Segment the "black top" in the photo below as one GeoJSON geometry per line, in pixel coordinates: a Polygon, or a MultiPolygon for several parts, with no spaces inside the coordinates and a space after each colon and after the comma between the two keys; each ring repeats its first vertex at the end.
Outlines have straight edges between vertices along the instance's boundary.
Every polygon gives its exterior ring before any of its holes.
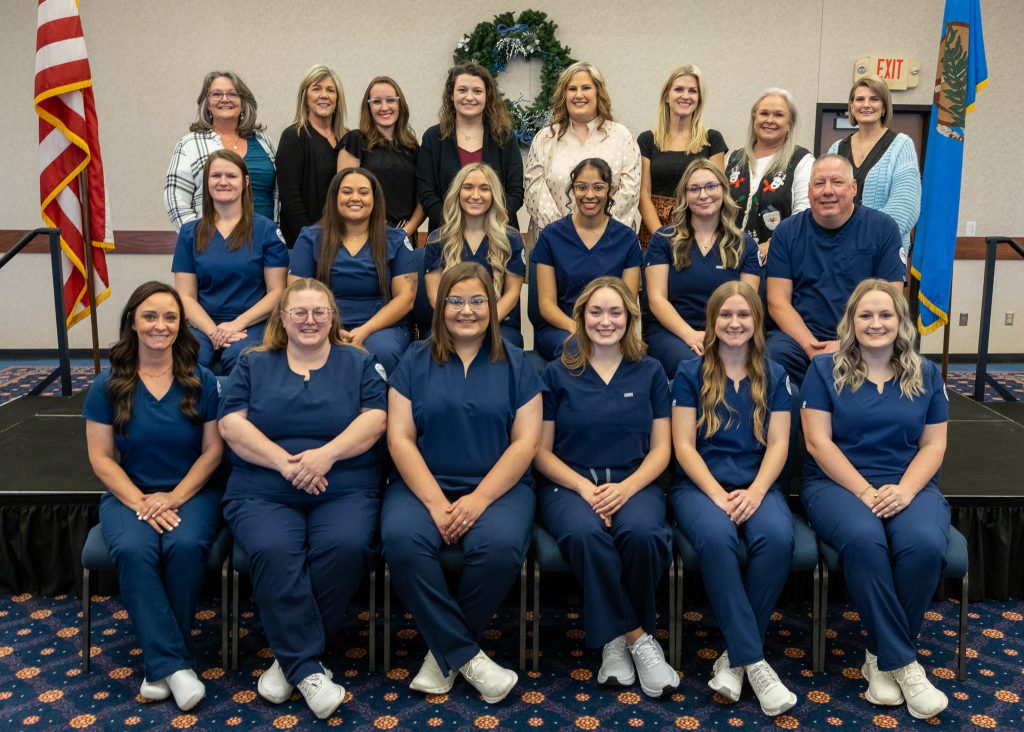
{"type": "Polygon", "coordinates": [[[708,129],[708,144],[697,154],[677,151],[662,152],[655,144],[653,138],[653,131],[649,130],[638,135],[637,142],[641,156],[650,160],[651,194],[656,195],[675,197],[676,188],[687,166],[696,158],[708,158],[719,153],[725,153],[728,148],[722,135],[716,130],[708,129]]]}
{"type": "Polygon", "coordinates": [[[288,248],[292,247],[301,229],[319,221],[322,215],[328,187],[336,171],[338,146],[333,147],[322,135],[310,129],[300,131],[294,123],[283,131],[279,143],[276,159],[280,204],[280,226],[288,248]]]}
{"type": "MultiPolygon", "coordinates": [[[[425,131],[417,162],[418,197],[429,219],[429,231],[438,228],[443,224],[443,202],[449,186],[461,166],[457,148],[453,138],[440,138],[439,126],[435,125],[425,131]]],[[[485,128],[483,147],[483,162],[495,170],[504,188],[505,202],[511,225],[516,226],[516,214],[522,205],[524,196],[522,155],[516,138],[513,134],[505,144],[499,145],[485,128]]]]}
{"type": "Polygon", "coordinates": [[[353,129],[346,134],[340,144],[346,152],[360,161],[360,165],[375,175],[382,186],[386,203],[388,223],[393,226],[409,220],[415,210],[417,202],[417,184],[416,173],[417,149],[412,150],[388,143],[379,144],[371,150],[367,148],[368,140],[361,130],[353,129]]]}

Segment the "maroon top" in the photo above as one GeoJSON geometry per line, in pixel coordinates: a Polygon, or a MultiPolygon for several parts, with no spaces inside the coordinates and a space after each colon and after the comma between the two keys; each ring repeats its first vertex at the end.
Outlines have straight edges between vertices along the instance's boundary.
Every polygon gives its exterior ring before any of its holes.
{"type": "Polygon", "coordinates": [[[483,147],[474,152],[469,152],[458,146],[457,150],[461,166],[464,167],[470,164],[483,162],[483,147]]]}

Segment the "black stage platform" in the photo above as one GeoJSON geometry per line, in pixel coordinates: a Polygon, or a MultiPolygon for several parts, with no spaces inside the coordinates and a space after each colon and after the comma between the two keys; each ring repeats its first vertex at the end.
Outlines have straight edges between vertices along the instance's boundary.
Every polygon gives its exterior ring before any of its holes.
{"type": "MultiPolygon", "coordinates": [[[[59,594],[77,589],[81,577],[80,552],[89,529],[96,523],[98,500],[104,489],[90,470],[85,447],[84,423],[80,417],[84,394],[69,397],[23,397],[0,407],[0,593],[59,594]]],[[[950,390],[949,442],[940,485],[953,507],[953,522],[968,539],[971,557],[971,599],[1024,597],[1024,484],[1024,403],[979,403],[950,390]]]]}

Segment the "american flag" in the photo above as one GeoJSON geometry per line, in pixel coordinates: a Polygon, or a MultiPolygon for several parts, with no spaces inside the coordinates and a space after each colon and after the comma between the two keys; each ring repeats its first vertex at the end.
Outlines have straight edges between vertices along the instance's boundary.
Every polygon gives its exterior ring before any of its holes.
{"type": "Polygon", "coordinates": [[[105,251],[115,249],[99,146],[98,128],[89,63],[76,0],[38,0],[35,108],[39,118],[40,193],[42,219],[48,227],[60,227],[63,258],[65,313],[68,327],[87,316],[92,303],[102,302],[110,293],[105,251]],[[95,274],[93,298],[89,297],[86,286],[86,263],[82,200],[78,175],[85,169],[88,179],[88,204],[92,252],[95,274]]]}

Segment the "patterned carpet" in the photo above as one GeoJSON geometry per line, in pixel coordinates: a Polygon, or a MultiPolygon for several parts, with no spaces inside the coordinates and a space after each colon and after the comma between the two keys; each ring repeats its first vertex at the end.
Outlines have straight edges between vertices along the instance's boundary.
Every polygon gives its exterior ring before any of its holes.
{"type": "MultiPolygon", "coordinates": [[[[486,705],[462,679],[449,695],[422,696],[406,688],[425,650],[408,618],[399,622],[394,643],[395,659],[390,673],[367,673],[365,628],[355,617],[326,659],[350,694],[338,712],[323,724],[316,720],[297,696],[275,708],[257,697],[254,684],[270,653],[251,605],[244,605],[240,670],[226,673],[218,666],[220,620],[214,601],[206,600],[197,614],[194,640],[208,696],[192,713],[180,713],[171,702],[147,703],[136,695],[142,672],[134,632],[116,596],[94,598],[93,669],[88,675],[80,671],[80,603],[75,597],[0,596],[0,730],[91,729],[310,729],[322,726],[350,729],[688,729],[893,729],[928,726],[950,729],[1019,729],[1024,727],[1021,701],[1024,666],[1024,607],[1019,603],[980,602],[970,608],[968,681],[955,680],[958,605],[953,600],[933,605],[920,640],[921,660],[934,680],[950,697],[950,706],[940,718],[925,723],[912,719],[904,708],[876,708],[863,700],[861,629],[849,605],[834,602],[830,614],[827,673],[810,672],[810,619],[807,605],[783,606],[769,629],[768,658],[799,698],[796,708],[772,721],[762,715],[748,686],[740,702],[728,705],[704,684],[723,641],[707,609],[689,608],[684,617],[682,678],[678,692],[667,700],[649,700],[638,689],[607,689],[595,684],[599,653],[586,648],[574,589],[543,613],[541,673],[521,674],[519,685],[501,705],[486,705]]],[[[483,643],[501,661],[512,664],[517,650],[514,608],[501,611],[483,643]]]]}

